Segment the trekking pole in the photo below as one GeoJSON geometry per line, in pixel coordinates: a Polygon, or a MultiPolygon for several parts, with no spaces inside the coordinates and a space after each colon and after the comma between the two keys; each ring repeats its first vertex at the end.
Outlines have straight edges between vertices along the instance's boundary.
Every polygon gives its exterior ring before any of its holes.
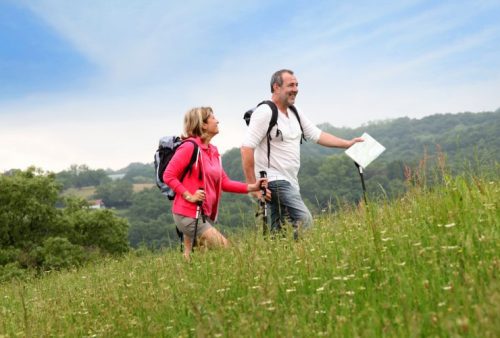
{"type": "Polygon", "coordinates": [[[365,205],[367,205],[366,190],[363,173],[363,170],[361,166],[356,162],[354,162],[358,169],[359,174],[361,179],[363,191],[363,194],[365,205]]]}
{"type": "MultiPolygon", "coordinates": [[[[202,201],[198,201],[197,203],[196,214],[195,226],[193,239],[192,242],[192,247],[191,252],[193,252],[196,244],[197,231],[200,214],[201,214],[203,222],[204,224],[206,221],[206,219],[202,209],[202,201]]],[[[203,190],[204,189],[200,187],[199,190],[203,190]]]]}
{"type": "MultiPolygon", "coordinates": [[[[261,186],[261,195],[260,204],[261,210],[263,217],[263,234],[265,237],[268,233],[269,229],[268,230],[267,209],[267,205],[265,197],[266,197],[266,188],[261,186]]],[[[266,171],[260,171],[260,178],[265,178],[268,176],[267,175],[266,171]]]]}

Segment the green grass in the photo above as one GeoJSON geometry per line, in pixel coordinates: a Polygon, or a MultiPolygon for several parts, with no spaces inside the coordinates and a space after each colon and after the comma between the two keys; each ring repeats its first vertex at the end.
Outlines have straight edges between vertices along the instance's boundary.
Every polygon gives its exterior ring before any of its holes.
{"type": "MultiPolygon", "coordinates": [[[[89,187],[75,188],[69,188],[63,191],[62,194],[64,196],[74,196],[82,198],[88,200],[92,199],[94,194],[95,194],[96,187],[94,186],[87,186],[89,187]]],[[[134,183],[133,186],[133,191],[135,192],[139,192],[145,189],[148,189],[156,185],[153,183],[134,183]]]]}
{"type": "Polygon", "coordinates": [[[87,186],[89,187],[75,188],[69,188],[65,190],[62,194],[64,196],[74,196],[82,198],[87,200],[92,199],[94,194],[95,194],[95,187],[93,186],[87,186]]]}
{"type": "Polygon", "coordinates": [[[0,336],[49,336],[144,337],[148,336],[187,337],[432,337],[500,337],[499,233],[500,213],[500,185],[498,181],[459,178],[446,178],[442,186],[431,190],[415,187],[401,199],[391,202],[370,203],[370,208],[347,207],[336,214],[324,214],[316,220],[316,226],[296,242],[288,238],[263,241],[259,232],[247,232],[232,238],[233,246],[227,250],[216,250],[205,253],[195,252],[190,263],[185,262],[178,250],[157,254],[138,252],[119,259],[111,259],[73,271],[48,273],[41,278],[3,284],[0,289],[0,336]]]}

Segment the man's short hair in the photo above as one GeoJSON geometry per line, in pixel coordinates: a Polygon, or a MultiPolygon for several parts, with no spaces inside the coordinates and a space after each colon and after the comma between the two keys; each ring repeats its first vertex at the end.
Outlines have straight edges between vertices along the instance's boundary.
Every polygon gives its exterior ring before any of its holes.
{"type": "Polygon", "coordinates": [[[282,86],[283,82],[282,74],[284,73],[288,73],[291,75],[295,74],[292,71],[288,69],[283,69],[281,70],[277,71],[272,75],[270,83],[271,91],[271,93],[274,93],[274,90],[273,85],[275,84],[279,84],[277,85],[282,86]]]}

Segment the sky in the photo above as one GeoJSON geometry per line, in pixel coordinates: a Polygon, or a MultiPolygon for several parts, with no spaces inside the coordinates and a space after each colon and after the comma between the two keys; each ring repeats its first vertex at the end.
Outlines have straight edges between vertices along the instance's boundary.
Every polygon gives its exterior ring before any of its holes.
{"type": "Polygon", "coordinates": [[[273,72],[285,68],[293,70],[299,82],[298,108],[315,124],[327,122],[336,127],[359,127],[372,122],[402,117],[419,118],[439,113],[496,111],[500,106],[500,0],[442,1],[403,0],[397,1],[249,1],[71,0],[0,0],[0,172],[15,168],[24,169],[32,165],[47,171],[59,172],[75,164],[84,164],[93,169],[120,169],[133,162],[151,163],[160,137],[182,133],[183,114],[192,107],[211,105],[219,122],[220,133],[212,141],[222,152],[241,145],[246,127],[242,117],[244,112],[270,96],[269,80],[273,72]]]}

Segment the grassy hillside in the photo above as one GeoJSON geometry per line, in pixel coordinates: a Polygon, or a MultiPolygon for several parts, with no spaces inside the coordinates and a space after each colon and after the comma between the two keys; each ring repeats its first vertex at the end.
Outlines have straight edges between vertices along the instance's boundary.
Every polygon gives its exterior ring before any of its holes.
{"type": "Polygon", "coordinates": [[[4,284],[0,290],[0,336],[83,336],[264,337],[372,337],[455,336],[500,337],[500,287],[499,276],[500,182],[477,178],[444,177],[441,187],[435,187],[430,191],[421,186],[413,187],[403,198],[390,202],[371,203],[369,208],[346,208],[336,214],[325,214],[316,220],[316,226],[296,242],[288,238],[264,241],[256,231],[232,235],[233,245],[230,249],[204,253],[196,252],[191,263],[184,262],[179,251],[166,251],[161,254],[135,253],[121,259],[112,259],[76,271],[51,273],[39,279],[4,284]]]}
{"type": "MultiPolygon", "coordinates": [[[[62,194],[64,196],[74,196],[82,198],[88,200],[92,199],[94,194],[95,194],[96,187],[94,186],[87,186],[89,187],[75,188],[69,188],[63,191],[62,194]]],[[[133,186],[133,191],[135,192],[139,192],[143,190],[148,189],[156,185],[153,183],[135,183],[131,186],[133,186]]]]}

